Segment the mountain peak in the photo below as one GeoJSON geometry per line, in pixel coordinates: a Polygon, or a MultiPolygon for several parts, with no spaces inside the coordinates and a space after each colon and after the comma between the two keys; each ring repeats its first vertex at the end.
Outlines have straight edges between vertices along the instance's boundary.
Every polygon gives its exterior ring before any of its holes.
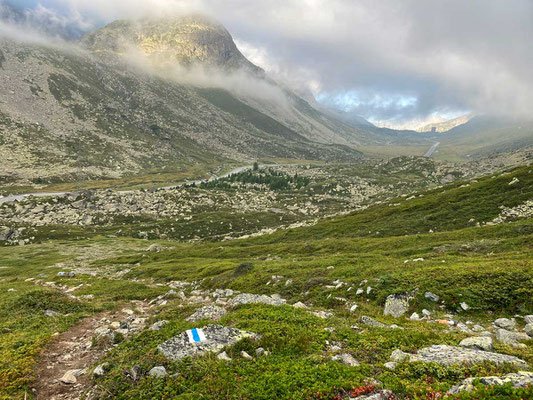
{"type": "Polygon", "coordinates": [[[201,15],[188,15],[135,21],[125,20],[116,21],[102,28],[85,35],[82,41],[91,51],[100,52],[124,53],[133,46],[140,50],[154,61],[162,63],[176,62],[186,65],[200,63],[205,65],[229,68],[238,68],[242,67],[256,71],[261,70],[247,60],[237,47],[231,35],[224,26],[209,18],[201,15]]]}

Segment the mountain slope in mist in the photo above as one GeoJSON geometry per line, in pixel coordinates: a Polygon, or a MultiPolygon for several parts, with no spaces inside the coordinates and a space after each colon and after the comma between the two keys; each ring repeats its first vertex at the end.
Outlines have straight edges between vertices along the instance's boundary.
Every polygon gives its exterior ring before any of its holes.
{"type": "Polygon", "coordinates": [[[143,59],[132,62],[126,57],[117,57],[112,60],[76,46],[23,35],[22,39],[11,32],[0,39],[0,152],[2,181],[7,182],[25,179],[35,181],[62,181],[102,177],[116,177],[164,167],[170,168],[228,161],[248,162],[260,158],[352,160],[361,156],[323,123],[303,115],[299,122],[301,129],[296,130],[284,122],[286,118],[294,123],[290,110],[303,105],[290,106],[292,100],[282,90],[239,69],[232,72],[177,67],[171,70],[156,70],[143,59]],[[330,135],[317,142],[313,136],[313,124],[330,135]],[[265,113],[251,103],[262,104],[265,113]],[[278,109],[290,116],[278,116],[278,109]],[[239,98],[249,98],[249,105],[239,98]],[[253,91],[259,92],[254,100],[253,91]]]}
{"type": "Polygon", "coordinates": [[[438,136],[438,140],[441,141],[443,147],[450,149],[461,155],[471,157],[478,158],[501,153],[507,153],[525,147],[533,146],[533,120],[529,120],[490,116],[475,116],[466,123],[458,126],[438,136]]]}

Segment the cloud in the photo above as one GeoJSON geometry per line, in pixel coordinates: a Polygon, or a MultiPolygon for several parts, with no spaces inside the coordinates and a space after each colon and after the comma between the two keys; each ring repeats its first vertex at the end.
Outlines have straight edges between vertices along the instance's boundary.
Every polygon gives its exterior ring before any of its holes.
{"type": "Polygon", "coordinates": [[[326,104],[346,109],[375,120],[403,120],[426,117],[436,113],[452,113],[466,110],[481,113],[497,113],[530,118],[533,107],[533,48],[530,44],[533,33],[533,2],[529,0],[445,0],[441,1],[387,0],[230,0],[34,0],[45,9],[60,14],[81,29],[85,30],[120,18],[138,18],[176,13],[203,12],[221,21],[234,36],[245,54],[277,78],[303,89],[309,89],[326,104]]]}

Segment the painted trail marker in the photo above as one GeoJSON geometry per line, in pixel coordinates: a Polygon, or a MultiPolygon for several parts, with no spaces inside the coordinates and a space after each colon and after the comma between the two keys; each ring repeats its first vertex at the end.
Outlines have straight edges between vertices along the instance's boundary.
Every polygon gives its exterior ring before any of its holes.
{"type": "Polygon", "coordinates": [[[197,328],[189,330],[186,331],[189,341],[189,343],[198,343],[206,340],[205,334],[204,333],[202,329],[195,329],[197,328]]]}

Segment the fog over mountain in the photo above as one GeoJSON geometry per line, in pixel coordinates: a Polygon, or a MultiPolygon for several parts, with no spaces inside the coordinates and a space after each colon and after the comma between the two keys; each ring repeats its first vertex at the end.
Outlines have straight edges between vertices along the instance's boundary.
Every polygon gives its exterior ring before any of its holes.
{"type": "Polygon", "coordinates": [[[533,51],[528,41],[533,35],[533,3],[527,0],[505,1],[501,0],[465,2],[458,0],[444,2],[390,1],[375,2],[367,0],[355,2],[342,0],[323,2],[314,0],[260,1],[229,0],[225,1],[203,0],[26,0],[16,2],[29,18],[47,21],[67,35],[101,26],[116,19],[135,18],[173,13],[199,12],[214,17],[231,31],[244,55],[279,80],[312,92],[322,104],[359,115],[371,120],[399,124],[412,119],[422,120],[435,113],[450,118],[472,112],[528,117],[533,103],[533,86],[530,67],[533,63],[533,51]]]}

